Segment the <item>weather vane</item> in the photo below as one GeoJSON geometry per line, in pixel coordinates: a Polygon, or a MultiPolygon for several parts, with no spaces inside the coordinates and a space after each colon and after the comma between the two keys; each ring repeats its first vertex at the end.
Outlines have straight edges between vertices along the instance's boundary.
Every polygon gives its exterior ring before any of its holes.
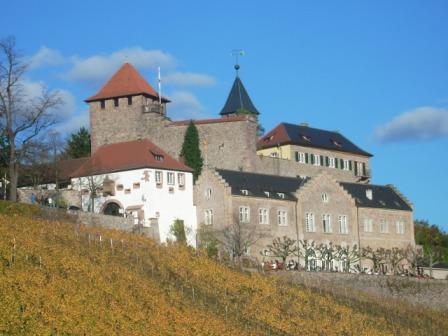
{"type": "Polygon", "coordinates": [[[244,50],[242,49],[235,49],[231,51],[231,55],[235,57],[235,63],[234,67],[236,71],[236,72],[238,76],[238,71],[240,67],[238,63],[239,56],[244,56],[245,54],[244,50]]]}

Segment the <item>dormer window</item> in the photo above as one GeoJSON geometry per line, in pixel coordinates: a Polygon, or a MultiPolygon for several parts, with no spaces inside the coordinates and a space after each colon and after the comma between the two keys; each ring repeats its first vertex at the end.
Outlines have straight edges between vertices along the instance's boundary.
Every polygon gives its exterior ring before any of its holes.
{"type": "Polygon", "coordinates": [[[286,198],[285,197],[285,194],[283,193],[277,193],[278,197],[282,199],[286,198]]]}
{"type": "Polygon", "coordinates": [[[249,195],[249,191],[245,189],[241,189],[241,194],[246,195],[246,196],[249,195]]]}
{"type": "Polygon", "coordinates": [[[270,136],[265,138],[264,140],[265,142],[269,142],[269,141],[273,140],[274,136],[272,135],[270,136]]]}
{"type": "Polygon", "coordinates": [[[151,153],[156,161],[163,161],[164,157],[163,155],[157,153],[151,152],[151,153]]]}
{"type": "Polygon", "coordinates": [[[341,147],[343,145],[341,143],[335,140],[331,140],[333,144],[337,147],[341,147]]]}
{"type": "Polygon", "coordinates": [[[266,197],[270,197],[270,192],[268,191],[264,191],[264,193],[266,197]]]}
{"type": "Polygon", "coordinates": [[[302,134],[302,139],[306,141],[307,142],[311,142],[311,138],[309,136],[303,135],[302,134]]]}
{"type": "Polygon", "coordinates": [[[382,200],[379,201],[382,206],[386,206],[386,203],[382,200]]]}
{"type": "Polygon", "coordinates": [[[374,199],[373,198],[373,193],[372,189],[367,189],[366,192],[366,197],[370,200],[374,199]]]}

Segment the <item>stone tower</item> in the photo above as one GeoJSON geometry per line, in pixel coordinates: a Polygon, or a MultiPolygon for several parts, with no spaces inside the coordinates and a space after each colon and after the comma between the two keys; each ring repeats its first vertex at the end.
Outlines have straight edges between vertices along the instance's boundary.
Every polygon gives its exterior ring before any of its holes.
{"type": "Polygon", "coordinates": [[[100,146],[106,144],[134,140],[148,136],[148,130],[153,129],[158,130],[160,127],[169,122],[166,117],[166,104],[170,101],[162,96],[160,100],[158,94],[137,71],[131,64],[125,63],[97,93],[86,100],[90,108],[90,117],[92,149],[92,154],[100,146]]]}

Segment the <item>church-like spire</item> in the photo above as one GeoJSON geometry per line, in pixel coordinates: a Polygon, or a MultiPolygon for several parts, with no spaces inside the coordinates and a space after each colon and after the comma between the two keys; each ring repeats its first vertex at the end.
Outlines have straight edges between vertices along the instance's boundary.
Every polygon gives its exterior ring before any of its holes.
{"type": "Polygon", "coordinates": [[[252,102],[239,76],[239,71],[240,67],[237,62],[234,67],[236,71],[236,76],[228,97],[226,102],[223,108],[220,113],[220,115],[225,116],[240,114],[259,115],[258,111],[252,102]]]}

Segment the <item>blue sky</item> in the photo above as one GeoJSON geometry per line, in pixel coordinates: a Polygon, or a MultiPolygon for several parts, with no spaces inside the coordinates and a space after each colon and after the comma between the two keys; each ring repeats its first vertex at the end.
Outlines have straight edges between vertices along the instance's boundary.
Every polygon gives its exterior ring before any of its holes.
{"type": "Polygon", "coordinates": [[[131,61],[155,87],[156,66],[162,67],[164,93],[173,100],[168,112],[173,119],[196,118],[217,116],[225,100],[234,78],[232,49],[243,48],[247,54],[241,58],[241,77],[261,115],[261,123],[268,130],[283,121],[294,123],[307,122],[314,127],[340,131],[362,148],[372,153],[373,184],[395,184],[415,205],[415,217],[429,220],[448,230],[448,221],[444,207],[447,202],[448,140],[448,6],[447,0],[365,1],[203,1],[14,1],[3,2],[0,37],[14,35],[21,50],[31,63],[26,85],[32,94],[42,85],[61,90],[67,103],[59,112],[63,121],[57,128],[65,135],[87,122],[87,107],[83,100],[95,92],[123,61],[131,61]]]}

